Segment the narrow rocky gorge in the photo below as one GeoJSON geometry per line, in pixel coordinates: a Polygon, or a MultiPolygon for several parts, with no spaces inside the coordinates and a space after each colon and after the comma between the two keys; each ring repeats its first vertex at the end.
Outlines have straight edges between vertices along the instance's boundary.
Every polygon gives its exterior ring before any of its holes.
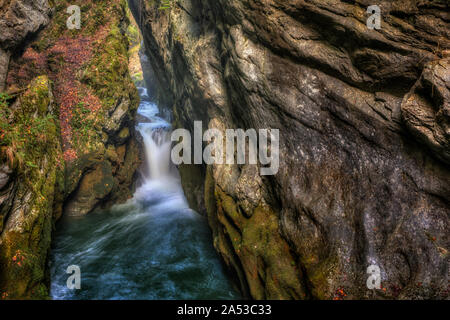
{"type": "Polygon", "coordinates": [[[214,245],[234,274],[244,295],[256,299],[353,299],[357,298],[396,299],[448,299],[448,272],[450,175],[449,164],[450,138],[449,115],[449,30],[448,1],[402,1],[269,0],[181,0],[168,2],[131,0],[130,6],[142,30],[146,49],[156,78],[158,102],[173,110],[175,128],[193,129],[194,121],[202,121],[204,128],[216,128],[224,133],[227,128],[259,129],[274,128],[280,130],[280,171],[274,176],[260,176],[258,167],[250,165],[180,165],[183,186],[191,207],[206,214],[213,232],[214,245]],[[366,285],[368,265],[376,265],[381,269],[382,286],[381,290],[369,290],[366,285]],[[370,30],[366,25],[368,6],[378,4],[382,15],[381,29],[370,30]]]}
{"type": "MultiPolygon", "coordinates": [[[[134,82],[148,87],[147,106],[155,100],[173,116],[172,127],[194,130],[194,121],[202,121],[204,130],[214,127],[225,135],[226,129],[280,129],[280,168],[275,175],[261,176],[259,165],[183,164],[178,167],[186,199],[191,208],[207,217],[214,246],[245,299],[448,299],[450,187],[450,24],[448,0],[291,0],[137,0],[83,1],[51,0],[0,0],[0,299],[47,299],[50,286],[49,257],[55,225],[62,215],[81,216],[124,202],[133,195],[138,169],[144,157],[135,128],[139,96],[134,82]],[[139,59],[137,30],[129,30],[128,5],[143,36],[144,74],[133,66],[139,59]],[[381,269],[381,289],[374,290],[367,288],[367,268],[373,264],[381,269]],[[67,29],[68,6],[79,4],[82,18],[80,29],[67,29]],[[381,9],[381,29],[367,28],[367,7],[377,4],[381,9]]],[[[215,263],[215,277],[224,284],[223,297],[236,297],[215,263]]],[[[84,222],[86,230],[95,230],[102,220],[95,216],[84,222]]],[[[136,242],[150,242],[149,235],[164,238],[155,230],[145,236],[132,235],[136,242]]],[[[155,226],[146,220],[132,225],[137,230],[155,226]]],[[[172,217],[178,228],[166,234],[182,234],[182,223],[172,217]]],[[[98,243],[87,234],[81,244],[98,243]]],[[[197,233],[192,225],[201,218],[189,219],[191,234],[197,233]]],[[[64,257],[73,253],[61,245],[64,257]]],[[[121,250],[115,257],[131,257],[121,250]]],[[[194,270],[208,270],[206,263],[194,270]]],[[[158,244],[151,245],[158,257],[158,244]]],[[[137,209],[130,215],[142,217],[137,209]]],[[[118,216],[110,220],[117,227],[118,216]]],[[[171,262],[170,251],[163,257],[171,262]]],[[[168,226],[163,212],[159,217],[168,226]]],[[[136,264],[143,258],[136,254],[136,264]]],[[[129,238],[121,232],[119,239],[129,238]]],[[[202,230],[202,239],[209,238],[202,230]]]]}

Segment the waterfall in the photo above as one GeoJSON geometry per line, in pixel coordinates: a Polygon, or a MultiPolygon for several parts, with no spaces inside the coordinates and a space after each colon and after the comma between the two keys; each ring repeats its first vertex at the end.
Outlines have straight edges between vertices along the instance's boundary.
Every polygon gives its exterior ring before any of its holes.
{"type": "Polygon", "coordinates": [[[141,102],[138,109],[139,121],[136,128],[143,138],[145,158],[143,174],[143,184],[139,187],[134,196],[135,200],[144,204],[150,203],[154,204],[154,199],[165,199],[163,206],[180,209],[187,209],[188,205],[184,196],[181,186],[178,172],[172,163],[170,158],[171,150],[171,127],[167,120],[162,116],[158,106],[149,99],[146,88],[138,88],[141,98],[141,102]]]}
{"type": "Polygon", "coordinates": [[[149,100],[146,89],[139,88],[141,102],[138,111],[138,123],[136,127],[143,139],[145,151],[143,182],[137,189],[133,198],[104,212],[95,212],[83,217],[66,217],[58,226],[51,254],[51,294],[54,299],[232,299],[239,296],[231,286],[223,271],[222,266],[212,245],[211,235],[206,219],[188,207],[180,182],[178,172],[170,159],[170,125],[160,114],[157,106],[149,100]],[[66,270],[69,265],[79,266],[81,273],[81,290],[69,290],[66,283],[68,277],[66,270]]]}
{"type": "Polygon", "coordinates": [[[171,144],[169,132],[163,129],[154,129],[151,124],[143,124],[138,128],[143,138],[145,147],[146,163],[148,171],[148,175],[144,179],[157,180],[170,176],[170,150],[171,144]]]}
{"type": "Polygon", "coordinates": [[[147,173],[143,176],[145,181],[152,180],[160,180],[169,178],[173,178],[173,173],[171,169],[170,154],[171,143],[170,136],[170,126],[167,121],[160,117],[158,107],[153,103],[148,100],[147,90],[144,88],[140,88],[142,100],[138,112],[144,120],[137,125],[137,129],[143,138],[145,150],[146,164],[147,173]]]}

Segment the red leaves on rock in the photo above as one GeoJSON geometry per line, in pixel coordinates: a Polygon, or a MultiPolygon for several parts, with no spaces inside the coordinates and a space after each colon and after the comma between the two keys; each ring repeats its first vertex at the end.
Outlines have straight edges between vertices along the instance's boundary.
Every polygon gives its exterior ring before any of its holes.
{"type": "Polygon", "coordinates": [[[81,103],[87,108],[93,112],[98,112],[101,108],[101,101],[92,91],[89,87],[80,82],[78,75],[84,66],[89,62],[93,55],[93,49],[94,45],[101,45],[108,33],[107,25],[99,28],[95,34],[91,36],[87,36],[79,35],[74,37],[66,36],[62,36],[55,44],[44,51],[39,53],[31,47],[27,48],[19,61],[12,63],[11,70],[8,75],[8,86],[18,85],[24,87],[35,77],[42,74],[48,74],[54,85],[54,95],[56,102],[60,107],[60,111],[59,115],[64,155],[64,161],[71,161],[77,158],[77,154],[72,145],[72,129],[70,124],[74,107],[81,103]]]}
{"type": "Polygon", "coordinates": [[[48,68],[47,61],[47,55],[44,53],[39,53],[29,46],[22,55],[20,63],[16,63],[12,60],[10,68],[11,70],[8,74],[7,81],[8,85],[15,84],[22,86],[24,86],[29,83],[31,79],[35,78],[36,76],[41,75],[47,73],[48,68]]]}
{"type": "Polygon", "coordinates": [[[63,142],[64,156],[65,161],[73,161],[77,156],[75,151],[72,147],[71,141],[72,137],[72,130],[70,125],[70,121],[73,115],[72,110],[76,105],[82,101],[80,97],[80,88],[84,87],[76,77],[76,74],[82,67],[92,56],[92,47],[90,38],[81,36],[74,39],[68,37],[60,38],[57,42],[49,51],[50,54],[57,57],[61,57],[64,62],[58,72],[51,77],[55,84],[54,92],[56,99],[60,106],[60,119],[61,133],[63,142]]]}
{"type": "Polygon", "coordinates": [[[15,254],[12,258],[13,263],[20,267],[24,261],[25,259],[25,258],[20,250],[17,250],[15,254]]]}
{"type": "Polygon", "coordinates": [[[76,159],[77,159],[77,155],[76,151],[72,148],[71,148],[64,151],[64,159],[66,162],[70,162],[76,159]]]}
{"type": "Polygon", "coordinates": [[[334,300],[344,300],[344,299],[347,295],[343,289],[341,288],[337,290],[336,289],[335,295],[333,299],[334,300]]]}

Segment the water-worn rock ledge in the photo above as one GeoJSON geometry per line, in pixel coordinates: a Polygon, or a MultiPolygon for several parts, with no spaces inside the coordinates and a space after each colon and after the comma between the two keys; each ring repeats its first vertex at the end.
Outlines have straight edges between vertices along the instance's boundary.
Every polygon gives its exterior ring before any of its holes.
{"type": "Polygon", "coordinates": [[[449,57],[449,34],[448,3],[444,1],[376,1],[382,12],[382,26],[379,31],[366,28],[367,8],[373,1],[312,0],[308,1],[248,0],[173,0],[168,9],[160,10],[160,1],[130,0],[130,6],[141,25],[146,47],[158,85],[160,102],[173,109],[176,127],[192,129],[194,120],[201,120],[208,128],[279,128],[281,136],[281,166],[276,176],[260,177],[257,168],[247,165],[180,166],[182,181],[192,207],[207,214],[214,235],[214,245],[236,277],[244,294],[257,299],[323,298],[328,299],[373,298],[448,298],[448,268],[450,196],[449,57]],[[366,268],[373,263],[381,268],[382,290],[368,290],[366,268]]]}
{"type": "Polygon", "coordinates": [[[27,0],[0,1],[0,139],[0,299],[47,298],[49,281],[47,261],[54,222],[63,214],[80,215],[127,200],[132,194],[136,171],[140,163],[140,151],[134,136],[134,120],[139,98],[128,70],[128,42],[125,32],[128,23],[125,1],[78,1],[81,11],[82,22],[80,30],[69,30],[65,24],[69,15],[65,12],[72,3],[67,1],[27,0]]]}

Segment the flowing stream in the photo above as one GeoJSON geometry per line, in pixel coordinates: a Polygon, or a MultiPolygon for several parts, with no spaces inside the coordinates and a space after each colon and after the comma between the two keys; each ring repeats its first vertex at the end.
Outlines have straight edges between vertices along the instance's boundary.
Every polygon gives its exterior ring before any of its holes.
{"type": "Polygon", "coordinates": [[[217,253],[213,250],[211,235],[206,219],[188,208],[180,183],[176,168],[170,165],[170,125],[159,114],[158,107],[149,101],[145,88],[140,88],[141,102],[138,112],[143,120],[136,127],[143,137],[146,156],[146,167],[143,174],[143,183],[136,191],[133,199],[122,205],[118,205],[107,211],[92,213],[82,217],[65,217],[58,222],[51,253],[50,263],[51,277],[51,295],[53,299],[233,299],[240,298],[239,294],[234,290],[225,274],[217,253]],[[67,268],[72,265],[79,266],[81,273],[81,289],[69,289],[66,283],[71,274],[66,274],[67,268]]]}

